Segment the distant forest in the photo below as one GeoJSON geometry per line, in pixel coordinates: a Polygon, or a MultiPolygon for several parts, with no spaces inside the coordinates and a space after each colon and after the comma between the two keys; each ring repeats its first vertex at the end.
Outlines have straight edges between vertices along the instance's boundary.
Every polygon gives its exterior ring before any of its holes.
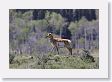
{"type": "Polygon", "coordinates": [[[16,9],[16,12],[19,12],[24,13],[28,11],[32,11],[33,16],[32,19],[35,20],[44,19],[45,17],[46,11],[50,12],[50,13],[54,12],[61,15],[62,17],[67,18],[65,19],[69,22],[73,21],[77,21],[81,19],[83,16],[88,20],[90,21],[94,19],[95,21],[98,17],[98,13],[99,15],[98,10],[92,9],[31,9],[33,10],[27,9],[16,9]]]}
{"type": "Polygon", "coordinates": [[[10,9],[9,12],[9,52],[10,54],[14,52],[16,52],[16,54],[29,54],[44,53],[48,52],[50,48],[51,48],[49,43],[45,37],[46,34],[49,33],[53,33],[55,36],[63,38],[70,39],[71,40],[73,45],[72,45],[74,49],[78,49],[82,48],[90,50],[97,49],[99,49],[99,10],[97,9],[10,9]]]}

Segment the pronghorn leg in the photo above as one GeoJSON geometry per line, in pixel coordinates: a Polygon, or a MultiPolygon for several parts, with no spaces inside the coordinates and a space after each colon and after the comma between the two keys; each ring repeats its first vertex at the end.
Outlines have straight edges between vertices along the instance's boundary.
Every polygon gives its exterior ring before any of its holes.
{"type": "Polygon", "coordinates": [[[70,48],[70,53],[72,56],[72,48],[70,48]]]}
{"type": "Polygon", "coordinates": [[[72,48],[67,48],[70,54],[71,56],[72,54],[72,48]]]}
{"type": "Polygon", "coordinates": [[[65,44],[65,46],[68,50],[70,54],[71,56],[72,54],[72,49],[70,43],[66,42],[64,42],[65,44]]]}
{"type": "Polygon", "coordinates": [[[56,45],[56,49],[59,55],[59,50],[57,46],[56,45]]]}
{"type": "Polygon", "coordinates": [[[52,53],[55,47],[54,46],[51,50],[51,51],[50,55],[52,53]]]}

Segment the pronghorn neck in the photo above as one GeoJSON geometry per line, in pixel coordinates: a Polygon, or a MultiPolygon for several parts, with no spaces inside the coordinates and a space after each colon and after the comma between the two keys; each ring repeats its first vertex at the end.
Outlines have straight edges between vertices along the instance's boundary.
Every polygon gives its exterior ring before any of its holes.
{"type": "Polygon", "coordinates": [[[53,41],[54,38],[49,38],[51,42],[52,41],[53,41]]]}
{"type": "Polygon", "coordinates": [[[52,40],[55,39],[53,37],[53,36],[48,39],[52,40]]]}

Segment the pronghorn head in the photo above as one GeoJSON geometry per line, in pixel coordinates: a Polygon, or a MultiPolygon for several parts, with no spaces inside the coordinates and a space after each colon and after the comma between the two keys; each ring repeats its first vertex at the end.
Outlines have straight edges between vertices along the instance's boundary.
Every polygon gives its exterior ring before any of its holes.
{"type": "Polygon", "coordinates": [[[51,39],[53,38],[53,35],[50,33],[48,33],[46,37],[47,39],[47,37],[51,39]]]}

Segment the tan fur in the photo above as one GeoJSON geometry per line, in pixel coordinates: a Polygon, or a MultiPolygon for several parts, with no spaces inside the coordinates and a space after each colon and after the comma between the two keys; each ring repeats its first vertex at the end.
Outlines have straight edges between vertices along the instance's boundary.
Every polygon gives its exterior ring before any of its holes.
{"type": "Polygon", "coordinates": [[[71,41],[68,39],[56,38],[55,39],[51,33],[48,33],[47,37],[50,39],[51,44],[53,47],[52,51],[55,47],[57,49],[58,55],[59,53],[58,48],[59,50],[58,46],[58,42],[63,42],[65,47],[66,47],[71,55],[72,55],[72,50],[71,41]]]}

